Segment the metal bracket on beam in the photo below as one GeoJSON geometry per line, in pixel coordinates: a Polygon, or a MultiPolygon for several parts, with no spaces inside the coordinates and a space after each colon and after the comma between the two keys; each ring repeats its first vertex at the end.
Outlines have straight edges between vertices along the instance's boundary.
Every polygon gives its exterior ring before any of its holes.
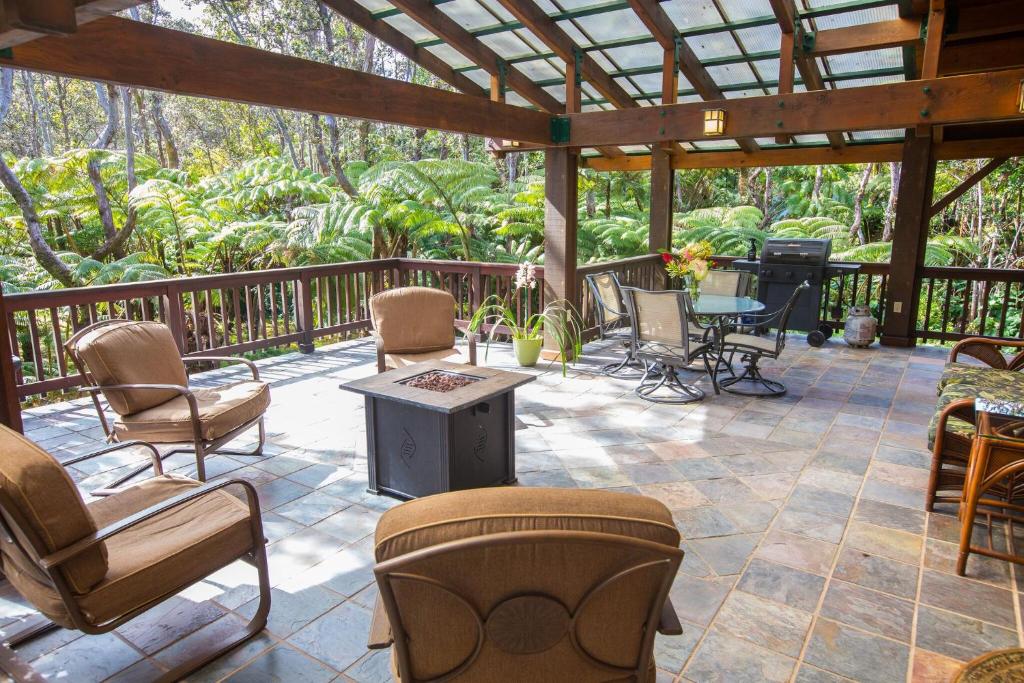
{"type": "Polygon", "coordinates": [[[498,58],[497,62],[498,78],[498,85],[500,96],[503,97],[506,93],[507,86],[508,64],[503,58],[498,58]]]}
{"type": "Polygon", "coordinates": [[[674,48],[673,67],[675,72],[679,74],[681,61],[681,55],[683,44],[683,38],[680,34],[676,33],[673,38],[674,48]]]}
{"type": "Polygon", "coordinates": [[[570,139],[571,122],[569,118],[556,116],[551,118],[551,138],[553,143],[560,144],[568,143],[570,139]]]}
{"type": "Polygon", "coordinates": [[[9,47],[0,49],[0,59],[13,59],[13,48],[9,47]]]}
{"type": "Polygon", "coordinates": [[[803,56],[809,57],[814,48],[816,36],[814,31],[810,31],[805,29],[799,19],[797,19],[795,30],[796,34],[795,47],[797,51],[803,56]]]}
{"type": "Polygon", "coordinates": [[[573,44],[572,48],[574,64],[574,73],[575,85],[578,89],[582,86],[583,78],[583,71],[584,51],[578,46],[573,44]]]}

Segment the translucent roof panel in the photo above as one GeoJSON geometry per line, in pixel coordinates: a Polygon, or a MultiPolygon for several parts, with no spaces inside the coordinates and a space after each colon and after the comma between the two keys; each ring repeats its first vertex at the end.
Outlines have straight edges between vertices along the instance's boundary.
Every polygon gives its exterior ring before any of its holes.
{"type": "Polygon", "coordinates": [[[728,85],[750,83],[758,82],[756,76],[749,65],[745,63],[739,63],[720,66],[711,66],[706,69],[709,74],[716,83],[721,86],[728,85]]]}
{"type": "MultiPolygon", "coordinates": [[[[630,8],[594,15],[579,17],[573,20],[579,27],[583,31],[597,42],[606,42],[624,37],[644,34],[648,31],[643,23],[630,8]]],[[[559,26],[565,27],[566,22],[559,22],[559,26]]]]}
{"type": "Polygon", "coordinates": [[[781,39],[781,29],[775,24],[737,30],[736,35],[743,47],[747,53],[770,52],[778,53],[781,39]]]}
{"type": "Polygon", "coordinates": [[[451,47],[445,44],[431,46],[425,49],[441,58],[445,62],[454,67],[459,68],[467,66],[473,66],[473,62],[451,47]]]}
{"type": "Polygon", "coordinates": [[[680,30],[721,23],[723,18],[712,2],[687,2],[667,2],[662,5],[668,15],[680,30]]]}
{"type": "Polygon", "coordinates": [[[527,76],[532,80],[539,81],[550,79],[559,79],[564,78],[564,73],[559,71],[546,60],[534,60],[534,61],[518,63],[515,67],[527,76]]]}
{"type": "MultiPolygon", "coordinates": [[[[897,5],[885,6],[819,17],[813,20],[815,27],[819,30],[846,27],[895,19],[899,17],[897,5]]],[[[810,21],[804,19],[805,27],[810,28],[810,21]]]]}
{"type": "Polygon", "coordinates": [[[661,68],[663,56],[663,51],[658,44],[653,42],[645,44],[604,50],[601,52],[621,67],[626,69],[643,67],[647,66],[661,68]]]}
{"type": "Polygon", "coordinates": [[[844,73],[874,71],[885,69],[901,69],[903,65],[902,51],[898,48],[888,48],[886,49],[836,55],[832,55],[824,58],[828,69],[831,73],[844,73]]]}
{"type": "Polygon", "coordinates": [[[489,35],[482,36],[478,39],[493,50],[500,56],[505,59],[510,59],[535,52],[530,46],[515,33],[511,32],[502,32],[489,35]]]}
{"type": "Polygon", "coordinates": [[[438,6],[440,10],[457,22],[461,26],[469,30],[473,30],[493,25],[498,23],[495,16],[476,0],[450,0],[438,6]]]}
{"type": "Polygon", "coordinates": [[[385,0],[357,0],[358,3],[372,12],[377,12],[382,10],[391,9],[393,6],[385,0]]]}
{"type": "Polygon", "coordinates": [[[740,20],[773,15],[773,11],[770,3],[766,0],[719,0],[720,4],[725,15],[730,21],[734,22],[740,20]]]}
{"type": "Polygon", "coordinates": [[[435,38],[434,34],[412,19],[403,14],[397,14],[392,16],[389,16],[383,20],[398,30],[405,35],[417,42],[425,41],[435,38]]]}

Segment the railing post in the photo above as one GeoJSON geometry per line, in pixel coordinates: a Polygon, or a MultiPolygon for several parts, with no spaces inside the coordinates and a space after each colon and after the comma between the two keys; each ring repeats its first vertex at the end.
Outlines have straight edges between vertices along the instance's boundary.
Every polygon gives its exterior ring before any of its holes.
{"type": "MultiPolygon", "coordinates": [[[[2,294],[0,290],[0,320],[3,326],[0,330],[0,388],[2,392],[0,399],[0,422],[14,430],[20,432],[24,432],[20,404],[16,384],[16,374],[14,364],[14,350],[11,346],[12,336],[7,328],[9,318],[2,294]]],[[[63,349],[59,349],[56,353],[63,353],[63,349]]]]}
{"type": "Polygon", "coordinates": [[[483,297],[483,279],[480,267],[476,266],[473,271],[471,277],[471,287],[470,296],[471,314],[475,314],[481,305],[483,297]]]}
{"type": "Polygon", "coordinates": [[[184,355],[187,351],[187,341],[185,331],[184,313],[180,296],[181,292],[179,288],[175,286],[168,286],[166,292],[163,296],[164,302],[164,308],[167,318],[164,322],[170,329],[173,337],[178,346],[180,352],[184,355]]]}
{"type": "Polygon", "coordinates": [[[299,278],[299,299],[298,322],[302,337],[298,344],[299,351],[303,353],[310,353],[314,352],[313,337],[314,321],[312,301],[312,279],[308,271],[303,271],[299,278]]]}

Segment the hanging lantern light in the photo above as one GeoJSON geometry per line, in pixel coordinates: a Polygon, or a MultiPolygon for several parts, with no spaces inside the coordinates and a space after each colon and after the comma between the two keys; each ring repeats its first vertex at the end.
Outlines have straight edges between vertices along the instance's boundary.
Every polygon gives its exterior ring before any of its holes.
{"type": "Polygon", "coordinates": [[[724,110],[720,109],[708,109],[704,111],[704,136],[719,136],[724,134],[725,126],[725,118],[726,114],[724,110]]]}

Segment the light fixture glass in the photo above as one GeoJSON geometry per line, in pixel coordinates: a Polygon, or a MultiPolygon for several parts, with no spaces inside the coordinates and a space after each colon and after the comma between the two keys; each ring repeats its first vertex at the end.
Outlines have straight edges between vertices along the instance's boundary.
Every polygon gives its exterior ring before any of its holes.
{"type": "Polygon", "coordinates": [[[718,136],[723,134],[725,129],[725,111],[721,109],[708,109],[704,111],[704,136],[718,136]]]}

